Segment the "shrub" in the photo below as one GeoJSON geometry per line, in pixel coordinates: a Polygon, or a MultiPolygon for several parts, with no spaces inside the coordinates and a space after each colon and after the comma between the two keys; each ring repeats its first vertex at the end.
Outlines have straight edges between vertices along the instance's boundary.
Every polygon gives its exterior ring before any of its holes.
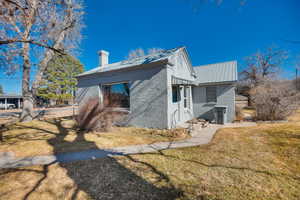
{"type": "Polygon", "coordinates": [[[235,115],[235,120],[240,121],[244,120],[243,119],[242,109],[238,106],[236,106],[235,109],[235,113],[236,117],[235,115]]]}
{"type": "Polygon", "coordinates": [[[256,118],[259,120],[281,120],[286,119],[286,117],[296,110],[299,105],[299,99],[300,101],[299,95],[296,91],[285,84],[281,84],[281,82],[270,81],[258,86],[251,90],[251,94],[255,109],[256,109],[256,118]]]}
{"type": "Polygon", "coordinates": [[[106,102],[102,103],[100,102],[98,97],[94,97],[89,99],[80,107],[77,117],[76,115],[76,120],[77,126],[80,130],[85,131],[109,131],[112,127],[114,120],[119,119],[120,119],[121,113],[114,110],[114,107],[118,107],[116,103],[108,103],[106,102]]]}

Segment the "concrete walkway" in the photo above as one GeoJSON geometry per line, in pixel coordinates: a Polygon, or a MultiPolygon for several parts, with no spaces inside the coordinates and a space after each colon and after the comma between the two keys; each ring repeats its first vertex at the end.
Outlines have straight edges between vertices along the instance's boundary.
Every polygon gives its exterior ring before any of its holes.
{"type": "Polygon", "coordinates": [[[82,160],[86,160],[107,157],[125,155],[136,154],[141,153],[154,152],[160,150],[171,149],[176,148],[189,147],[201,145],[209,143],[218,129],[226,127],[241,127],[254,126],[257,124],[248,122],[246,123],[241,123],[221,125],[211,125],[205,128],[201,128],[195,125],[191,138],[179,141],[167,142],[162,142],[150,144],[140,145],[127,146],[108,149],[93,149],[84,151],[69,153],[62,153],[54,155],[47,155],[19,158],[18,159],[14,158],[14,154],[10,152],[7,152],[0,154],[0,168],[12,168],[29,166],[36,165],[44,165],[53,163],[58,162],[68,162],[82,160]]]}

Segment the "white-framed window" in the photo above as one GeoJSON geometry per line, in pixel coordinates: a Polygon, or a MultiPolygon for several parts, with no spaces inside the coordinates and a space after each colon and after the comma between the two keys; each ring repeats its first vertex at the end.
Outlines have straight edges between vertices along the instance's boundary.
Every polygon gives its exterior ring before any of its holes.
{"type": "Polygon", "coordinates": [[[216,86],[209,86],[207,87],[206,88],[206,102],[209,103],[217,103],[217,90],[216,86]]]}
{"type": "Polygon", "coordinates": [[[122,82],[120,83],[115,83],[103,84],[102,86],[103,102],[108,105],[113,107],[128,108],[130,107],[130,83],[128,82],[122,82]]]}

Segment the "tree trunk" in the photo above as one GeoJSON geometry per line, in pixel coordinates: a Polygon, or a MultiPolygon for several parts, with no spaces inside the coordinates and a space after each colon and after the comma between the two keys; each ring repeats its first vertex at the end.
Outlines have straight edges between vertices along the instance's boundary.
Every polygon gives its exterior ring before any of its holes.
{"type": "Polygon", "coordinates": [[[22,85],[23,105],[23,107],[22,112],[20,117],[20,121],[24,122],[27,121],[31,121],[33,118],[33,107],[34,101],[32,93],[30,90],[30,69],[29,50],[29,44],[25,43],[23,45],[23,66],[22,85]]]}
{"type": "MultiPolygon", "coordinates": [[[[30,72],[31,68],[30,57],[30,44],[28,43],[23,43],[22,46],[23,68],[22,81],[22,85],[23,105],[22,112],[20,118],[20,122],[31,121],[33,118],[33,107],[34,101],[33,97],[32,92],[30,89],[30,72]]],[[[30,3],[29,15],[28,16],[23,22],[25,27],[24,33],[22,39],[27,41],[30,37],[30,32],[35,19],[37,6],[37,2],[36,0],[32,0],[30,3]]]]}

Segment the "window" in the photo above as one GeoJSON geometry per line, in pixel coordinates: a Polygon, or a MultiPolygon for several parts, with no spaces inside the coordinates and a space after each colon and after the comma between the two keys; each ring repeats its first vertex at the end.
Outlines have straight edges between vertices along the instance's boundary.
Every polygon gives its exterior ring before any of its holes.
{"type": "Polygon", "coordinates": [[[116,107],[129,108],[130,106],[130,89],[129,83],[117,83],[113,84],[103,85],[103,96],[104,102],[108,104],[110,106],[116,107]]]}
{"type": "Polygon", "coordinates": [[[206,87],[206,102],[209,103],[215,103],[217,102],[216,87],[212,86],[208,87],[206,87]]]}
{"type": "Polygon", "coordinates": [[[177,86],[172,86],[172,101],[173,103],[177,103],[180,99],[179,92],[179,87],[177,86]]]}

